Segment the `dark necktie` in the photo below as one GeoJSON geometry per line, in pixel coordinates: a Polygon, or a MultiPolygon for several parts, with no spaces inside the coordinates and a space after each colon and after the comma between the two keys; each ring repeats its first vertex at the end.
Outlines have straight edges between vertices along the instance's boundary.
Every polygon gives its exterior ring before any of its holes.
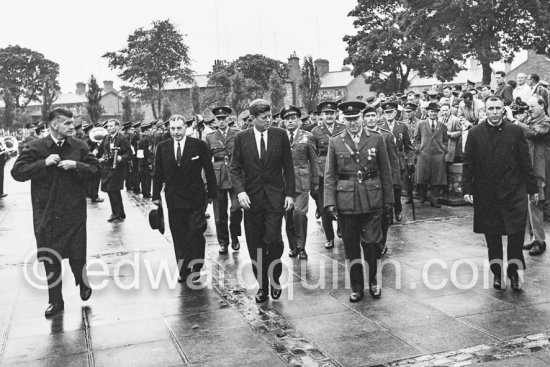
{"type": "Polygon", "coordinates": [[[263,135],[263,133],[261,133],[260,150],[260,159],[263,161],[265,161],[266,151],[265,141],[263,135]]]}
{"type": "Polygon", "coordinates": [[[177,150],[176,155],[176,156],[178,167],[181,163],[181,157],[182,155],[180,143],[178,142],[177,150]]]}
{"type": "Polygon", "coordinates": [[[435,121],[432,121],[432,126],[431,124],[432,132],[435,132],[435,121]]]}
{"type": "Polygon", "coordinates": [[[290,144],[292,144],[294,139],[293,132],[290,132],[290,144]]]}

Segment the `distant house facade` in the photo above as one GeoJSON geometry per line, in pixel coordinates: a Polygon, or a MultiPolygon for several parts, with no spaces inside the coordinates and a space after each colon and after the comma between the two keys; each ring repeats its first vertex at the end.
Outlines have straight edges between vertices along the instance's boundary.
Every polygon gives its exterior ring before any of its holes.
{"type": "MultiPolygon", "coordinates": [[[[86,90],[86,84],[82,82],[77,82],[75,92],[63,93],[59,94],[51,108],[65,108],[73,112],[74,116],[82,116],[87,114],[86,103],[87,105],[86,90]]],[[[103,107],[104,111],[102,115],[102,119],[113,118],[121,118],[122,114],[122,102],[123,96],[120,95],[120,92],[114,89],[112,81],[103,81],[102,96],[100,103],[103,107]]],[[[27,105],[27,110],[32,116],[34,121],[40,121],[42,117],[41,109],[42,105],[41,101],[33,101],[27,105]]]]}

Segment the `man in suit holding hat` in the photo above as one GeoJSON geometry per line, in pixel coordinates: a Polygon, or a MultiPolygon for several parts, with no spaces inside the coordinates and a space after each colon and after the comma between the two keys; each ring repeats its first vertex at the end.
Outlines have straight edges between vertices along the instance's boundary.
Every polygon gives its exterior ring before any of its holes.
{"type": "Polygon", "coordinates": [[[419,122],[418,126],[414,139],[419,152],[417,166],[417,182],[422,204],[426,199],[426,195],[429,187],[431,193],[430,198],[430,205],[436,207],[440,207],[439,200],[441,189],[447,185],[447,180],[445,156],[447,152],[448,140],[447,128],[445,124],[437,119],[440,109],[439,105],[434,102],[430,102],[427,108],[428,114],[428,119],[419,122]]]}
{"type": "Polygon", "coordinates": [[[218,197],[213,203],[217,237],[220,248],[219,249],[219,254],[227,254],[231,236],[231,246],[234,251],[238,251],[240,247],[239,237],[241,234],[242,210],[230,179],[230,164],[233,152],[234,143],[237,132],[234,128],[228,127],[228,118],[232,112],[231,108],[224,106],[219,106],[212,109],[215,119],[214,124],[218,128],[206,136],[206,142],[213,158],[213,165],[216,176],[218,188],[218,197]],[[228,218],[228,204],[230,204],[230,214],[228,218]]]}
{"type": "Polygon", "coordinates": [[[382,109],[384,113],[385,121],[384,127],[391,132],[394,136],[398,154],[400,167],[400,174],[399,181],[395,176],[396,181],[393,182],[394,198],[394,207],[395,217],[397,221],[401,221],[402,215],[401,193],[402,185],[401,187],[402,182],[401,178],[406,175],[407,168],[414,165],[412,144],[408,128],[405,124],[397,120],[397,114],[398,104],[392,101],[390,101],[382,104],[382,109]]]}
{"type": "Polygon", "coordinates": [[[382,232],[381,222],[383,210],[391,210],[393,195],[390,164],[383,136],[376,132],[363,128],[363,120],[361,112],[366,106],[363,102],[351,101],[342,103],[337,107],[344,115],[345,131],[330,139],[325,176],[325,196],[324,200],[327,212],[333,216],[338,215],[341,226],[346,257],[352,287],[351,302],[360,301],[363,297],[364,285],[363,262],[361,258],[361,250],[368,265],[368,273],[369,291],[374,298],[381,297],[381,289],[377,279],[377,262],[381,254],[382,232]]]}
{"type": "Polygon", "coordinates": [[[319,188],[318,158],[315,149],[313,135],[310,133],[301,129],[301,112],[299,108],[291,105],[282,107],[280,115],[284,122],[289,138],[296,181],[296,197],[294,203],[294,208],[285,214],[286,222],[286,230],[290,248],[289,257],[296,257],[298,254],[301,259],[307,259],[307,253],[305,249],[307,234],[307,219],[309,196],[310,191],[316,195],[319,188]]]}
{"type": "Polygon", "coordinates": [[[291,210],[294,204],[295,188],[295,180],[291,149],[287,131],[276,127],[270,127],[271,113],[271,105],[262,98],[250,102],[249,111],[255,127],[240,132],[236,135],[231,165],[231,181],[238,196],[239,202],[244,210],[244,219],[245,233],[250,257],[253,262],[253,271],[259,286],[255,299],[257,303],[264,303],[269,297],[268,288],[271,288],[271,297],[278,300],[282,291],[279,280],[282,270],[281,258],[284,248],[281,231],[284,212],[291,210]]]}
{"type": "Polygon", "coordinates": [[[108,132],[98,149],[98,153],[99,161],[103,164],[101,178],[101,190],[108,193],[111,206],[112,213],[107,221],[111,222],[123,219],[126,217],[122,200],[121,191],[123,189],[125,172],[127,163],[131,158],[132,153],[130,144],[124,135],[119,132],[121,125],[120,121],[116,119],[110,119],[106,121],[106,128],[108,132]]]}
{"type": "Polygon", "coordinates": [[[332,216],[326,213],[324,201],[324,183],[323,179],[326,166],[327,155],[330,138],[337,135],[345,130],[345,125],[336,122],[337,110],[337,103],[332,101],[326,101],[321,103],[317,106],[317,110],[321,111],[321,124],[313,129],[312,132],[318,157],[319,175],[320,173],[319,186],[319,192],[317,196],[316,203],[321,215],[322,223],[326,238],[325,248],[329,249],[334,247],[334,233],[332,216]]]}
{"type": "Polygon", "coordinates": [[[170,229],[172,234],[175,256],[180,274],[179,282],[183,282],[191,272],[196,273],[191,280],[196,281],[200,279],[200,270],[203,265],[205,253],[205,242],[204,233],[206,229],[206,219],[204,215],[208,199],[213,200],[217,198],[217,185],[211,157],[206,142],[186,135],[187,126],[184,117],[180,115],[172,115],[169,120],[169,127],[172,138],[161,142],[158,147],[155,158],[155,169],[153,181],[153,203],[158,206],[162,205],[160,194],[164,186],[170,229]],[[206,179],[206,190],[202,175],[203,169],[206,179]]]}

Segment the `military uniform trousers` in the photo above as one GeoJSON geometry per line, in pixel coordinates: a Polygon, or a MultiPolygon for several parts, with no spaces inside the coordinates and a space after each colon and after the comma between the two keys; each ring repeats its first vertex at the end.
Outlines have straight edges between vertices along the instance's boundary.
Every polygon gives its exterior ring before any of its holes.
{"type": "Polygon", "coordinates": [[[223,190],[221,188],[218,192],[218,197],[213,203],[216,228],[218,243],[220,244],[229,245],[230,236],[231,234],[231,240],[237,240],[237,237],[241,235],[241,224],[243,216],[241,208],[237,198],[232,189],[227,189],[223,190]],[[229,218],[228,215],[228,210],[229,200],[231,204],[229,218]],[[229,231],[228,228],[228,219],[229,221],[229,231]]]}
{"type": "Polygon", "coordinates": [[[298,248],[305,249],[307,234],[307,218],[309,199],[309,191],[303,191],[295,199],[294,205],[293,209],[285,213],[286,227],[286,231],[290,249],[295,250],[298,248]]]}
{"type": "Polygon", "coordinates": [[[368,269],[369,282],[376,280],[377,266],[377,262],[380,256],[380,245],[382,241],[382,228],[381,226],[382,214],[381,210],[380,212],[353,214],[339,214],[339,220],[341,227],[346,258],[349,262],[348,266],[352,292],[361,291],[365,288],[364,281],[363,262],[361,258],[361,251],[363,252],[363,256],[367,263],[368,269]]]}
{"type": "MultiPolygon", "coordinates": [[[[334,240],[334,234],[333,221],[332,217],[326,211],[324,204],[324,177],[319,177],[319,188],[316,203],[320,213],[321,217],[322,225],[327,241],[334,240]]],[[[320,169],[324,171],[325,167],[320,167],[320,169]]]]}
{"type": "MultiPolygon", "coordinates": [[[[138,178],[136,186],[137,186],[137,193],[141,185],[141,192],[144,198],[151,197],[151,184],[152,176],[147,163],[143,159],[144,163],[140,162],[136,165],[136,171],[138,171],[138,178]]],[[[140,158],[139,161],[143,161],[140,158]]]]}

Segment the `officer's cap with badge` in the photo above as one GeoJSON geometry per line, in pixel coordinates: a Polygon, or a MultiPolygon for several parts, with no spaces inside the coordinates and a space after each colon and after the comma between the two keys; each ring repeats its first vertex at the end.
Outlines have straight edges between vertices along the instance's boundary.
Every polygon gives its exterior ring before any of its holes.
{"type": "Polygon", "coordinates": [[[415,110],[419,107],[415,104],[409,102],[404,104],[404,110],[410,112],[415,110]]]}
{"type": "Polygon", "coordinates": [[[381,106],[384,112],[385,111],[390,111],[395,110],[398,108],[398,104],[394,101],[386,101],[388,102],[384,102],[381,106]]]}
{"type": "Polygon", "coordinates": [[[343,112],[343,117],[346,119],[354,119],[360,116],[362,111],[365,109],[366,105],[364,102],[358,101],[347,101],[349,102],[344,102],[338,105],[338,109],[343,112]]]}
{"type": "Polygon", "coordinates": [[[367,105],[363,111],[363,116],[367,114],[368,113],[374,113],[372,112],[376,113],[376,107],[372,105],[367,105]]]}
{"type": "Polygon", "coordinates": [[[132,127],[132,122],[126,122],[122,124],[122,127],[124,131],[127,130],[132,127]]]}
{"type": "Polygon", "coordinates": [[[212,110],[212,114],[216,117],[220,117],[224,116],[225,117],[229,116],[232,112],[232,110],[230,107],[224,106],[217,106],[219,107],[214,107],[212,110]]]}
{"type": "Polygon", "coordinates": [[[138,121],[139,122],[137,122],[132,125],[134,128],[138,128],[143,125],[142,124],[142,123],[138,121]]]}
{"type": "Polygon", "coordinates": [[[148,122],[150,123],[145,123],[141,124],[141,131],[144,132],[151,128],[152,126],[152,122],[148,122]]]}
{"type": "Polygon", "coordinates": [[[291,105],[287,105],[283,107],[279,113],[279,114],[282,119],[284,119],[288,116],[295,115],[299,118],[301,117],[301,113],[300,109],[295,106],[291,105]]]}
{"type": "Polygon", "coordinates": [[[338,105],[337,102],[331,101],[326,101],[319,103],[317,107],[317,110],[321,112],[336,112],[337,110],[338,105]]]}

